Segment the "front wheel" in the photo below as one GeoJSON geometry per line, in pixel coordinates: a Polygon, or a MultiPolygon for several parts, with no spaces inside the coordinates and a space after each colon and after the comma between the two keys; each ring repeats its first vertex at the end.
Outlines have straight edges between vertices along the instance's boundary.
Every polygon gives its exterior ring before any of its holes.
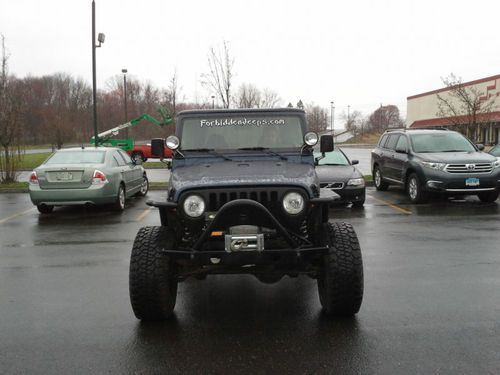
{"type": "Polygon", "coordinates": [[[37,205],[37,210],[38,208],[39,213],[44,214],[49,214],[53,212],[54,206],[52,205],[40,204],[42,205],[37,205]]]}
{"type": "Polygon", "coordinates": [[[146,175],[144,175],[143,178],[139,192],[135,195],[140,196],[146,196],[149,190],[149,183],[148,179],[146,175]]]}
{"type": "Polygon", "coordinates": [[[499,195],[499,192],[495,190],[495,191],[486,192],[478,194],[478,198],[483,202],[491,203],[497,200],[499,195]]]}
{"type": "Polygon", "coordinates": [[[323,225],[321,234],[323,245],[329,246],[329,251],[323,258],[321,267],[317,282],[320,301],[324,311],[327,315],[342,316],[352,316],[358,312],[362,303],[364,286],[362,257],[359,243],[355,232],[351,225],[346,223],[327,223],[323,225]]]}
{"type": "Polygon", "coordinates": [[[384,191],[388,189],[389,184],[383,180],[382,174],[379,167],[375,165],[373,172],[373,178],[374,184],[377,190],[380,191],[384,191]]]}
{"type": "Polygon", "coordinates": [[[407,190],[408,196],[411,202],[415,204],[421,203],[425,203],[428,199],[428,193],[423,189],[422,184],[416,173],[412,173],[408,178],[407,183],[407,190]]]}
{"type": "Polygon", "coordinates": [[[144,227],[140,229],[136,236],[132,249],[129,276],[129,289],[131,305],[135,315],[138,319],[147,321],[154,320],[164,320],[171,316],[176,303],[178,281],[176,277],[175,265],[171,261],[168,256],[162,253],[162,248],[175,249],[175,234],[169,228],[162,227],[144,227]]]}

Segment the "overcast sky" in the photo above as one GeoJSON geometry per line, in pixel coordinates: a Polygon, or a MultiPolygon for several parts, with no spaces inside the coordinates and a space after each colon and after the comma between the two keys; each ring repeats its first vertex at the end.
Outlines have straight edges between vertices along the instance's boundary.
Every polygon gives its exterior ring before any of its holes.
{"type": "MultiPolygon", "coordinates": [[[[393,1],[294,1],[255,0],[242,2],[226,0],[196,1],[132,0],[96,0],[96,32],[106,33],[106,40],[102,48],[97,50],[97,86],[104,89],[107,79],[127,68],[130,74],[141,80],[149,80],[159,87],[165,87],[176,68],[185,101],[202,101],[211,95],[199,83],[201,74],[207,70],[207,52],[211,46],[219,47],[226,40],[235,59],[235,86],[247,82],[277,91],[285,105],[289,102],[296,103],[299,99],[329,108],[331,100],[335,102],[336,126],[340,121],[340,114],[348,108],[368,114],[382,104],[397,104],[404,115],[406,111],[406,96],[442,87],[441,78],[453,72],[467,81],[500,73],[500,46],[498,22],[500,1],[405,0],[393,1]]],[[[65,72],[91,81],[91,0],[0,0],[0,31],[5,37],[10,59],[10,72],[20,77],[65,72]]]]}

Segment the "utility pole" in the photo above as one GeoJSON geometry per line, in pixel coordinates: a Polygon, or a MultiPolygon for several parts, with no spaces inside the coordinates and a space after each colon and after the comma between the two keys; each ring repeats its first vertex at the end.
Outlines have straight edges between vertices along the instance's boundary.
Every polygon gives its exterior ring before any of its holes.
{"type": "Polygon", "coordinates": [[[97,118],[96,97],[96,48],[100,48],[105,39],[105,35],[103,33],[99,33],[98,38],[99,43],[100,44],[96,45],[95,40],[95,2],[96,1],[92,0],[92,73],[93,93],[92,98],[93,96],[93,117],[94,139],[94,143],[96,148],[99,144],[98,137],[97,118]]]}
{"type": "Polygon", "coordinates": [[[330,118],[331,116],[330,122],[331,134],[333,134],[333,122],[334,120],[333,119],[334,103],[335,102],[331,101],[331,114],[330,118]]]}
{"type": "MultiPolygon", "coordinates": [[[[127,80],[126,78],[127,70],[125,67],[124,69],[122,69],[123,76],[123,80],[124,100],[124,114],[125,118],[124,119],[124,123],[127,123],[128,119],[127,102],[127,80]]],[[[129,128],[125,129],[125,135],[127,139],[129,135],[128,129],[129,128]]]]}

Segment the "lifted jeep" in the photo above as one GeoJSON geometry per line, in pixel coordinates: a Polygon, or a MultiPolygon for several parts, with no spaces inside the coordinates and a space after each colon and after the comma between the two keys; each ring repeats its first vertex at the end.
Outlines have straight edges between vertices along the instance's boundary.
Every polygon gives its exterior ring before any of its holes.
{"type": "MultiPolygon", "coordinates": [[[[320,189],[312,148],[318,141],[316,133],[308,132],[304,110],[288,109],[196,110],[180,112],[177,119],[176,135],[168,137],[165,143],[173,152],[167,201],[148,201],[148,205],[159,208],[161,226],[140,228],[132,248],[129,280],[131,304],[137,318],[143,320],[160,320],[168,318],[172,314],[176,301],[178,283],[191,276],[201,279],[214,274],[252,274],[264,283],[275,283],[285,276],[307,275],[317,280],[320,302],[325,312],[330,315],[354,315],[360,310],[363,294],[363,269],[361,251],[357,237],[350,223],[329,223],[329,206],[338,196],[329,189],[320,189]]],[[[333,149],[333,136],[323,136],[320,141],[322,154],[333,149]]],[[[153,154],[163,155],[164,140],[152,140],[153,154]]]]}

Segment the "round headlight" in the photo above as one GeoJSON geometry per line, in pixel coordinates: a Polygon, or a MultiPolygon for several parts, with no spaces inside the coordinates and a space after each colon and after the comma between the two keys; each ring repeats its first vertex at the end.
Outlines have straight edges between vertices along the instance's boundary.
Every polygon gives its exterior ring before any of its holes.
{"type": "Polygon", "coordinates": [[[204,199],[197,195],[190,195],[184,200],[183,207],[184,211],[188,216],[193,217],[198,217],[202,215],[204,213],[205,209],[205,204],[204,199]]]}
{"type": "Polygon", "coordinates": [[[295,215],[300,213],[304,208],[304,199],[302,195],[296,192],[291,192],[287,194],[286,194],[283,200],[283,206],[286,212],[292,215],[295,215]]]}
{"type": "Polygon", "coordinates": [[[174,135],[170,135],[172,136],[167,137],[166,141],[166,145],[169,149],[174,150],[178,148],[180,143],[180,141],[178,137],[174,135]]]}
{"type": "Polygon", "coordinates": [[[314,132],[307,132],[304,137],[304,141],[307,145],[312,146],[316,145],[318,141],[318,135],[314,132]]]}

